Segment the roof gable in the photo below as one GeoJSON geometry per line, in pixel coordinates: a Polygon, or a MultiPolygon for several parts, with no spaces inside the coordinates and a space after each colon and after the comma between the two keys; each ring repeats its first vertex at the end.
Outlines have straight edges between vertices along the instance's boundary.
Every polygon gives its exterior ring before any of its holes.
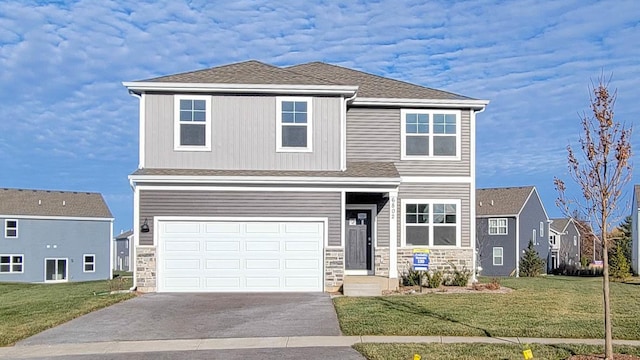
{"type": "Polygon", "coordinates": [[[84,217],[91,218],[112,218],[112,215],[105,201],[100,193],[42,190],[20,189],[6,189],[0,189],[0,214],[10,216],[84,217]]]}
{"type": "Polygon", "coordinates": [[[357,94],[359,98],[390,98],[413,99],[432,99],[455,100],[474,100],[471,98],[440,90],[425,87],[394,79],[384,77],[335,65],[319,62],[309,63],[291,66],[286,68],[291,71],[309,76],[313,76],[332,81],[344,85],[355,85],[359,86],[357,94]]]}
{"type": "Polygon", "coordinates": [[[552,220],[552,222],[550,225],[551,229],[559,233],[565,232],[566,229],[568,225],[572,220],[569,218],[555,218],[550,220],[552,220]]]}
{"type": "Polygon", "coordinates": [[[534,185],[524,187],[491,188],[483,189],[477,189],[476,194],[476,214],[479,216],[517,216],[521,211],[535,189],[534,185]]]}

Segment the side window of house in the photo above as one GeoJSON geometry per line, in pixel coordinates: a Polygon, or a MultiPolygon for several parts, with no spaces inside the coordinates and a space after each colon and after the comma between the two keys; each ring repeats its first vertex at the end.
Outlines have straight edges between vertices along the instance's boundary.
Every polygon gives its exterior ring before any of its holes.
{"type": "Polygon", "coordinates": [[[95,255],[93,254],[84,254],[83,257],[83,271],[86,272],[95,272],[95,255]]]}
{"type": "Polygon", "coordinates": [[[492,219],[489,219],[488,222],[489,222],[488,231],[489,235],[506,235],[508,234],[507,219],[505,218],[496,218],[492,219]]]}
{"type": "Polygon", "coordinates": [[[408,200],[403,200],[405,214],[403,218],[404,222],[404,242],[406,246],[459,246],[460,220],[460,206],[458,202],[442,201],[408,200]]]}
{"type": "Polygon", "coordinates": [[[23,273],[23,255],[5,254],[0,254],[0,273],[23,273]]]}
{"type": "Polygon", "coordinates": [[[8,238],[17,238],[18,236],[18,220],[14,220],[9,219],[5,220],[5,237],[8,238]]]}
{"type": "Polygon", "coordinates": [[[174,146],[175,150],[196,151],[205,151],[211,149],[211,97],[199,95],[175,95],[175,123],[174,146]]]}
{"type": "Polygon", "coordinates": [[[280,152],[308,152],[312,151],[312,98],[300,97],[277,97],[277,111],[276,118],[277,126],[276,133],[277,139],[276,150],[280,152]]]}
{"type": "Polygon", "coordinates": [[[534,245],[538,245],[536,233],[536,229],[533,229],[532,234],[532,240],[534,245]]]}
{"type": "Polygon", "coordinates": [[[493,265],[496,266],[503,266],[503,248],[501,247],[493,247],[493,265]]]}
{"type": "Polygon", "coordinates": [[[574,246],[577,246],[577,237],[575,234],[573,237],[573,242],[574,246]]]}
{"type": "Polygon", "coordinates": [[[544,223],[542,222],[540,222],[539,231],[540,237],[544,237],[544,223]]]}
{"type": "Polygon", "coordinates": [[[402,125],[402,154],[401,159],[431,159],[436,158],[459,159],[460,135],[460,122],[461,112],[448,110],[418,110],[405,109],[401,111],[402,125]]]}

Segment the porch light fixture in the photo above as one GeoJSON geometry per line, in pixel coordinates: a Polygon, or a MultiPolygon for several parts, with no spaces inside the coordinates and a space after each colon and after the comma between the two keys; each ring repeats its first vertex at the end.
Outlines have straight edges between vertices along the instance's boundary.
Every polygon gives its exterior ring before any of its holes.
{"type": "Polygon", "coordinates": [[[147,218],[145,218],[143,223],[140,228],[140,231],[144,233],[146,233],[150,231],[150,229],[148,223],[147,218]]]}

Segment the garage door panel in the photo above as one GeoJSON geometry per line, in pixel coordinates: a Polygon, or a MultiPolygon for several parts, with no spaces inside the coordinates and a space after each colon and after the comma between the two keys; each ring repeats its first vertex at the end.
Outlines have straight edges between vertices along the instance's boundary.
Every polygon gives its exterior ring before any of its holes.
{"type": "Polygon", "coordinates": [[[158,262],[159,260],[158,291],[226,292],[239,291],[321,291],[323,287],[323,262],[324,228],[323,223],[283,222],[226,222],[204,221],[191,223],[183,221],[174,222],[162,222],[160,227],[158,262]],[[166,228],[173,232],[167,233],[166,228]]]}

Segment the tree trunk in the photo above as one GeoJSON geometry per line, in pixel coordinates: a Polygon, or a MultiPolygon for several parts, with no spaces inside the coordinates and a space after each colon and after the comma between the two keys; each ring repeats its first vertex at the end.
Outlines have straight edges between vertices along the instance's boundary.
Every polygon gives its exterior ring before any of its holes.
{"type": "Polygon", "coordinates": [[[612,335],[612,330],[610,306],[610,296],[609,275],[608,252],[608,248],[606,231],[602,230],[602,245],[603,251],[602,255],[603,261],[603,285],[604,307],[605,338],[605,358],[609,360],[613,360],[612,335]]]}

